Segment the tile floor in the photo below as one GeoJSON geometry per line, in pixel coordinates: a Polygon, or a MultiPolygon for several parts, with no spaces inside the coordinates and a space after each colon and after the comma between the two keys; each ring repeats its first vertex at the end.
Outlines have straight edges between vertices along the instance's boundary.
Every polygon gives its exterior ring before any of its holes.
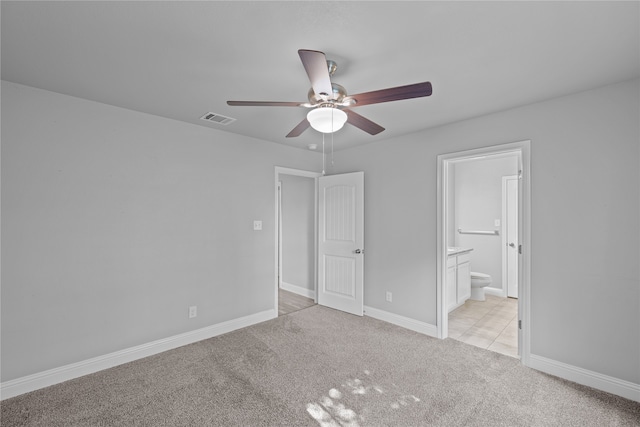
{"type": "Polygon", "coordinates": [[[518,357],[517,340],[518,336],[517,327],[517,319],[518,299],[506,298],[488,295],[485,302],[467,300],[464,305],[449,313],[449,328],[448,333],[450,338],[472,345],[514,357],[518,357]]]}

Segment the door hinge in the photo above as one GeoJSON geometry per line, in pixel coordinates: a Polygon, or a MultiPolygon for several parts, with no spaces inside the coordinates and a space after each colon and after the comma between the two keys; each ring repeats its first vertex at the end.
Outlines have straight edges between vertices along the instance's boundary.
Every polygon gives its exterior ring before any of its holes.
{"type": "Polygon", "coordinates": [[[521,243],[518,247],[518,253],[521,254],[522,254],[522,247],[521,243]]]}
{"type": "Polygon", "coordinates": [[[518,320],[518,329],[522,329],[522,320],[518,320]]]}

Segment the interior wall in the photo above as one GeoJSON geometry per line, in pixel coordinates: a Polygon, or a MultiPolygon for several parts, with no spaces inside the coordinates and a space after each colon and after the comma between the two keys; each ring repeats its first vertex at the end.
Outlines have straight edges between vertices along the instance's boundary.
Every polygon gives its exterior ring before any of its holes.
{"type": "MultiPolygon", "coordinates": [[[[505,221],[502,217],[502,176],[517,175],[518,171],[518,158],[513,156],[456,162],[455,167],[455,202],[453,214],[455,229],[488,231],[501,230],[501,226],[494,226],[494,220],[505,221]]],[[[470,266],[472,271],[492,275],[492,288],[502,289],[502,235],[485,235],[461,234],[455,231],[454,246],[474,249],[470,254],[470,266]]]]}
{"type": "MultiPolygon", "coordinates": [[[[289,285],[306,290],[314,290],[315,222],[315,182],[314,178],[280,174],[281,185],[282,227],[282,281],[289,285]]],[[[296,288],[288,290],[296,291],[296,288]]]]}
{"type": "Polygon", "coordinates": [[[525,140],[531,140],[531,324],[531,354],[635,383],[640,383],[640,288],[639,258],[640,236],[639,150],[640,80],[629,81],[468,120],[397,138],[337,152],[332,173],[362,170],[368,182],[365,191],[365,227],[367,257],[365,264],[365,305],[436,325],[436,231],[437,155],[525,140]],[[385,291],[393,291],[393,303],[385,302],[385,291]]]}
{"type": "Polygon", "coordinates": [[[36,89],[2,81],[2,165],[1,381],[7,381],[274,308],[274,220],[273,176],[275,165],[310,170],[321,168],[321,154],[293,148],[36,89]],[[188,306],[198,306],[197,318],[188,319],[188,306]],[[253,220],[262,220],[263,231],[253,231],[253,220]]]}

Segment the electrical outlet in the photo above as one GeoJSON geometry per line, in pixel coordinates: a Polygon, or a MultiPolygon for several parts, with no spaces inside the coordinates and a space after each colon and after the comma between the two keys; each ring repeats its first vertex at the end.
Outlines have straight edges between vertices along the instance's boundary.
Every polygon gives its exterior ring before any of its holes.
{"type": "Polygon", "coordinates": [[[386,301],[388,302],[392,302],[392,293],[388,291],[386,293],[386,301]]]}
{"type": "Polygon", "coordinates": [[[190,306],[189,309],[189,318],[195,318],[197,315],[197,306],[190,306]]]}
{"type": "Polygon", "coordinates": [[[253,225],[253,229],[257,231],[262,230],[262,221],[260,220],[254,220],[253,225]]]}

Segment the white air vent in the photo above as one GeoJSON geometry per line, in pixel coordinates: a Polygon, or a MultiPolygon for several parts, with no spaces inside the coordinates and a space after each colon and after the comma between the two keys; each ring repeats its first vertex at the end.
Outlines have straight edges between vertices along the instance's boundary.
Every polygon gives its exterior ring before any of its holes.
{"type": "Polygon", "coordinates": [[[227,125],[235,121],[236,119],[217,114],[215,113],[210,112],[201,117],[202,121],[203,120],[223,125],[227,125]]]}

